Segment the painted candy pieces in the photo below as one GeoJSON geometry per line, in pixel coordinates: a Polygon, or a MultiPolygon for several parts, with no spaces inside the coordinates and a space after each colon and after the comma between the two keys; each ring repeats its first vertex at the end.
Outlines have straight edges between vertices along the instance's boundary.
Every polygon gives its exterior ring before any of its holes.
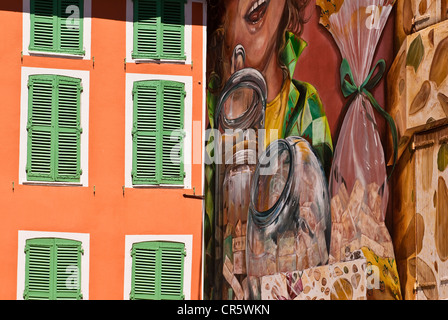
{"type": "Polygon", "coordinates": [[[365,188],[359,180],[356,180],[349,198],[347,192],[343,183],[338,193],[332,198],[331,202],[332,216],[333,220],[330,251],[330,263],[334,263],[340,261],[344,261],[347,254],[366,246],[375,251],[376,255],[387,257],[394,257],[393,247],[390,235],[383,220],[382,205],[382,197],[380,193],[380,189],[376,183],[370,183],[365,188]]]}

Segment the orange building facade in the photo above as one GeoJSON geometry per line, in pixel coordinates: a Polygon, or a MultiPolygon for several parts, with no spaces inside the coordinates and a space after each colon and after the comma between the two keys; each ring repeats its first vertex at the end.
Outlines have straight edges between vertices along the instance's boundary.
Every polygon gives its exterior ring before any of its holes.
{"type": "MultiPolygon", "coordinates": [[[[0,268],[0,299],[48,298],[46,291],[33,282],[32,267],[33,252],[40,257],[41,250],[48,249],[49,273],[50,298],[71,297],[86,299],[122,299],[145,298],[145,292],[138,292],[135,267],[139,250],[149,250],[144,245],[163,247],[167,243],[181,244],[182,251],[180,299],[201,299],[202,277],[202,200],[184,195],[202,195],[203,181],[203,132],[205,112],[206,0],[170,1],[175,5],[180,4],[183,25],[180,31],[182,46],[179,56],[162,53],[148,58],[145,45],[139,48],[135,15],[140,12],[141,30],[153,30],[144,26],[148,17],[135,8],[135,4],[150,5],[166,1],[122,0],[55,0],[43,5],[37,0],[1,1],[0,8],[0,61],[3,67],[0,73],[0,90],[2,113],[0,120],[1,143],[0,198],[0,249],[2,253],[0,268]],[[139,164],[135,144],[139,137],[157,137],[158,132],[166,133],[165,122],[152,133],[145,135],[136,120],[138,104],[145,102],[144,96],[154,87],[158,96],[167,96],[156,90],[167,87],[181,89],[182,100],[180,118],[181,139],[173,141],[181,148],[182,163],[181,172],[173,179],[165,167],[159,146],[154,153],[154,162],[139,164]],[[46,107],[59,109],[58,118],[47,127],[57,133],[57,138],[48,143],[48,175],[40,166],[44,141],[34,142],[46,129],[39,128],[38,118],[46,107]],[[59,264],[59,258],[72,243],[80,244],[75,270],[70,268],[71,262],[59,264]],[[76,128],[70,131],[61,123],[63,106],[77,108],[76,128]],[[66,148],[63,133],[77,138],[76,151],[66,148]],[[44,24],[52,18],[54,37],[42,37],[41,32],[48,31],[44,24]],[[77,81],[73,105],[66,96],[71,93],[72,78],[77,81]],[[45,100],[40,91],[47,84],[52,87],[48,94],[53,100],[45,100]],[[74,155],[74,173],[62,172],[72,164],[69,155],[74,155]],[[40,14],[45,10],[58,10],[61,14],[40,14]],[[77,49],[73,49],[72,38],[77,38],[77,49]],[[44,8],[48,3],[54,5],[53,9],[44,8]],[[60,269],[67,274],[60,278],[60,269]],[[37,239],[45,239],[42,246],[37,239]],[[45,241],[54,241],[47,246],[45,241]]],[[[157,7],[149,16],[163,20],[167,8],[157,7]]],[[[154,116],[164,118],[164,113],[155,110],[154,116]]],[[[160,293],[147,293],[152,297],[161,298],[160,293]]]]}

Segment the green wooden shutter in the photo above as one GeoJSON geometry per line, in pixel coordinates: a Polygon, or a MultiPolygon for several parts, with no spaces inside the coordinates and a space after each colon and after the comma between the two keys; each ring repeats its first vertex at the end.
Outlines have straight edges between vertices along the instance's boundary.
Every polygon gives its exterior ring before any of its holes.
{"type": "Polygon", "coordinates": [[[157,185],[161,184],[182,185],[185,177],[183,152],[184,138],[184,103],[185,97],[184,84],[171,81],[151,80],[149,81],[139,81],[134,83],[133,95],[134,99],[133,150],[133,165],[132,176],[134,185],[157,185]]]}
{"type": "Polygon", "coordinates": [[[170,81],[163,81],[163,98],[162,133],[162,178],[161,183],[166,184],[183,184],[184,180],[183,150],[184,126],[183,120],[184,118],[184,105],[185,95],[184,84],[170,81]]]}
{"type": "Polygon", "coordinates": [[[56,271],[55,269],[55,299],[60,300],[77,300],[82,299],[81,288],[81,256],[83,252],[81,245],[82,242],[64,239],[54,239],[55,243],[56,271]]]}
{"type": "Polygon", "coordinates": [[[82,253],[81,242],[73,240],[48,238],[27,239],[25,250],[26,255],[25,278],[25,285],[24,298],[28,300],[39,300],[82,299],[80,282],[81,276],[81,255],[82,253]]]}
{"type": "Polygon", "coordinates": [[[55,99],[55,87],[54,76],[48,75],[40,75],[38,76],[30,76],[29,85],[29,94],[28,123],[27,127],[28,133],[28,146],[27,177],[28,180],[44,181],[54,181],[54,147],[53,142],[54,138],[53,113],[53,107],[55,99]]]}
{"type": "Polygon", "coordinates": [[[58,91],[57,116],[57,126],[56,173],[56,180],[61,181],[76,182],[80,180],[81,171],[80,166],[80,141],[81,137],[80,116],[80,95],[82,90],[81,85],[81,80],[75,78],[61,77],[57,79],[58,81],[58,91]]]}
{"type": "Polygon", "coordinates": [[[160,23],[160,7],[157,0],[138,0],[134,2],[134,45],[133,58],[148,58],[159,59],[158,30],[160,23]]]}
{"type": "Polygon", "coordinates": [[[133,130],[133,168],[132,175],[134,184],[157,184],[159,179],[160,174],[157,165],[157,156],[158,152],[157,139],[158,134],[157,121],[157,116],[158,110],[157,106],[159,87],[158,82],[150,81],[143,81],[134,83],[133,97],[134,95],[134,113],[133,117],[134,121],[133,130]]]}
{"type": "Polygon", "coordinates": [[[30,44],[29,49],[32,51],[38,51],[84,55],[83,44],[83,10],[84,0],[31,0],[31,19],[30,44]],[[73,11],[71,6],[75,6],[73,11]]]}
{"type": "Polygon", "coordinates": [[[82,132],[80,125],[80,107],[81,79],[52,75],[31,75],[29,81],[29,115],[27,128],[28,136],[27,181],[44,181],[79,182],[82,171],[80,167],[80,136],[82,132]]]}
{"type": "Polygon", "coordinates": [[[158,252],[158,247],[153,243],[138,243],[133,246],[132,253],[133,260],[132,269],[132,282],[131,299],[158,300],[157,290],[158,285],[157,282],[158,264],[157,260],[158,252]]]}
{"type": "Polygon", "coordinates": [[[83,24],[84,0],[60,0],[59,7],[59,21],[58,25],[59,31],[59,48],[61,52],[84,55],[85,53],[83,49],[83,24]]]}
{"type": "Polygon", "coordinates": [[[52,280],[54,271],[52,268],[51,252],[54,244],[46,239],[33,239],[31,240],[27,240],[25,249],[26,257],[25,286],[24,299],[29,300],[48,300],[53,293],[52,290],[52,280]]]}
{"type": "Polygon", "coordinates": [[[185,251],[185,246],[183,243],[165,242],[142,242],[133,244],[132,253],[132,268],[131,299],[160,300],[179,300],[184,299],[183,288],[183,275],[185,251]]]}
{"type": "Polygon", "coordinates": [[[185,15],[184,10],[186,0],[173,0],[169,1],[149,0],[134,0],[134,41],[133,58],[185,60],[184,39],[184,35],[185,15]]]}
{"type": "Polygon", "coordinates": [[[184,23],[185,18],[184,13],[185,1],[168,1],[164,0],[162,3],[161,30],[162,44],[162,51],[161,56],[166,59],[185,59],[184,44],[184,23]]]}
{"type": "Polygon", "coordinates": [[[184,299],[183,288],[183,275],[185,251],[184,244],[178,243],[162,243],[160,253],[160,300],[180,300],[184,299]]]}
{"type": "Polygon", "coordinates": [[[57,18],[56,4],[56,0],[31,0],[31,33],[30,50],[55,51],[56,49],[56,29],[58,17],[57,18]]]}

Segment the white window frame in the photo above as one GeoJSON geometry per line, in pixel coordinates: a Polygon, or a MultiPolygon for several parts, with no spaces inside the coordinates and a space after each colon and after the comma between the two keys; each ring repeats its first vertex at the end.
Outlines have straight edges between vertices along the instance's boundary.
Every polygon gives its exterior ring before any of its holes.
{"type": "Polygon", "coordinates": [[[91,33],[92,0],[84,0],[83,25],[83,45],[85,53],[84,55],[80,55],[63,53],[59,53],[39,51],[30,51],[29,47],[31,39],[31,9],[30,0],[23,0],[23,16],[22,27],[23,31],[22,42],[22,52],[24,56],[36,56],[59,57],[70,58],[84,60],[91,60],[91,33]]]}
{"type": "Polygon", "coordinates": [[[20,115],[20,140],[19,163],[19,184],[51,185],[58,186],[78,186],[87,187],[89,172],[88,167],[89,161],[89,107],[90,75],[89,71],[39,68],[22,67],[21,78],[21,92],[20,115]],[[80,149],[81,153],[80,164],[83,172],[79,182],[52,182],[28,181],[26,172],[27,156],[28,133],[26,129],[28,121],[28,97],[29,95],[28,82],[30,75],[43,75],[45,74],[56,75],[80,78],[83,89],[81,93],[80,109],[81,115],[81,127],[83,131],[81,135],[81,144],[80,149]]]}
{"type": "Polygon", "coordinates": [[[186,254],[184,262],[184,268],[183,272],[184,276],[183,283],[183,293],[185,297],[185,300],[191,300],[191,290],[192,268],[193,242],[193,235],[125,235],[125,246],[124,291],[124,300],[130,300],[130,294],[132,287],[132,259],[131,252],[133,244],[135,243],[151,241],[161,241],[183,243],[185,247],[186,254]]]}
{"type": "Polygon", "coordinates": [[[81,292],[83,296],[83,300],[89,300],[89,280],[90,234],[84,233],[47,232],[43,231],[30,231],[18,230],[18,252],[17,275],[17,300],[24,300],[23,294],[25,289],[26,255],[25,250],[26,241],[30,239],[41,238],[59,238],[80,241],[84,252],[81,258],[81,292]]]}
{"type": "Polygon", "coordinates": [[[132,52],[134,48],[134,4],[133,0],[126,0],[126,62],[135,63],[171,63],[191,65],[192,61],[192,0],[188,0],[185,5],[184,16],[185,14],[184,37],[184,48],[186,57],[185,60],[157,59],[134,59],[132,56],[132,52]]]}
{"type": "Polygon", "coordinates": [[[191,189],[192,179],[192,124],[193,82],[192,77],[186,76],[163,75],[149,74],[144,74],[126,73],[126,91],[125,114],[125,188],[176,188],[191,189]],[[184,168],[185,176],[183,185],[134,185],[131,176],[133,160],[133,141],[132,137],[133,121],[133,99],[132,92],[135,81],[157,80],[174,81],[184,83],[186,94],[184,104],[184,129],[185,133],[183,150],[184,162],[184,168]]]}

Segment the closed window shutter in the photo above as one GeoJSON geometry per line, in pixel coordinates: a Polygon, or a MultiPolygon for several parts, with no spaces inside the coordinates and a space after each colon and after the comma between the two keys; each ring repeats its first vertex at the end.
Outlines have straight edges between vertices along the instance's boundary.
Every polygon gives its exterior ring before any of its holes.
{"type": "Polygon", "coordinates": [[[161,245],[160,255],[161,257],[160,286],[160,300],[180,300],[184,299],[183,288],[183,277],[184,261],[185,251],[184,244],[174,243],[165,243],[161,245]]]}
{"type": "Polygon", "coordinates": [[[183,143],[184,133],[183,128],[185,91],[184,90],[184,83],[168,82],[163,82],[163,113],[162,120],[163,124],[162,141],[162,183],[173,184],[183,184],[184,178],[183,153],[183,143]]]}
{"type": "Polygon", "coordinates": [[[133,150],[133,170],[132,175],[134,184],[157,184],[159,179],[160,171],[157,160],[158,152],[158,145],[157,138],[158,134],[157,117],[158,110],[157,106],[159,87],[158,82],[144,81],[146,82],[135,82],[133,91],[134,101],[133,150]]]}
{"type": "Polygon", "coordinates": [[[133,260],[132,273],[132,283],[131,300],[157,300],[158,296],[157,289],[159,285],[157,282],[157,275],[160,271],[160,267],[157,260],[158,258],[158,246],[154,243],[141,243],[134,245],[132,251],[133,260]]]}
{"type": "Polygon", "coordinates": [[[79,182],[82,171],[80,167],[80,136],[82,132],[80,125],[80,107],[81,79],[52,75],[32,75],[29,81],[29,116],[27,128],[28,132],[28,146],[27,175],[28,181],[44,181],[79,182]]]}
{"type": "Polygon", "coordinates": [[[134,0],[134,43],[133,58],[164,59],[185,60],[184,43],[184,33],[185,17],[184,10],[186,0],[173,0],[169,1],[147,0],[134,0]]]}
{"type": "Polygon", "coordinates": [[[56,0],[31,0],[31,37],[30,50],[35,50],[52,51],[56,50],[56,29],[58,17],[57,16],[57,4],[56,0]]]}
{"type": "Polygon", "coordinates": [[[161,184],[182,185],[185,177],[183,160],[184,130],[184,103],[185,97],[184,84],[171,81],[150,80],[135,82],[133,91],[134,103],[133,150],[133,165],[132,176],[134,185],[157,185],[161,184]]]}
{"type": "Polygon", "coordinates": [[[185,251],[185,247],[183,243],[166,242],[143,242],[134,244],[132,250],[133,263],[132,272],[132,282],[131,299],[160,300],[179,300],[184,299],[183,288],[183,275],[185,251]]]}
{"type": "Polygon", "coordinates": [[[38,51],[84,55],[83,44],[83,8],[84,0],[31,0],[31,39],[29,49],[33,51],[38,51]]]}
{"type": "Polygon", "coordinates": [[[52,267],[51,252],[53,248],[53,243],[44,239],[33,239],[27,241],[25,250],[26,254],[25,286],[24,299],[29,300],[46,300],[50,299],[53,293],[52,288],[52,280],[54,276],[53,273],[54,271],[52,267]]]}
{"type": "Polygon", "coordinates": [[[81,242],[63,239],[55,239],[56,273],[55,271],[56,288],[55,295],[57,300],[77,300],[82,299],[81,288],[81,256],[83,252],[81,246],[81,242]]]}
{"type": "Polygon", "coordinates": [[[184,54],[184,13],[185,1],[164,1],[162,3],[162,19],[161,23],[162,49],[162,57],[166,59],[185,59],[184,54]]]}
{"type": "Polygon", "coordinates": [[[27,180],[52,181],[54,176],[53,170],[54,156],[54,149],[53,142],[54,138],[53,115],[53,106],[55,99],[54,76],[31,76],[29,83],[29,115],[27,128],[28,134],[28,152],[27,175],[27,180]]]}
{"type": "Polygon", "coordinates": [[[58,93],[57,116],[57,153],[56,181],[79,181],[81,173],[80,164],[80,140],[82,131],[80,125],[80,104],[81,80],[73,78],[58,78],[58,93]]]}
{"type": "Polygon", "coordinates": [[[139,0],[134,2],[134,47],[133,56],[134,58],[145,57],[149,57],[155,59],[159,59],[160,57],[158,47],[158,30],[160,23],[160,7],[157,0],[139,0]]]}
{"type": "Polygon", "coordinates": [[[84,54],[83,47],[83,14],[84,10],[83,8],[84,0],[60,0],[59,11],[59,21],[58,25],[59,31],[59,47],[62,52],[77,54],[84,54]]]}
{"type": "Polygon", "coordinates": [[[48,238],[27,239],[25,248],[26,258],[25,283],[24,298],[28,300],[55,300],[68,299],[73,300],[82,298],[80,283],[81,275],[81,255],[82,253],[81,242],[72,240],[48,238]]]}

